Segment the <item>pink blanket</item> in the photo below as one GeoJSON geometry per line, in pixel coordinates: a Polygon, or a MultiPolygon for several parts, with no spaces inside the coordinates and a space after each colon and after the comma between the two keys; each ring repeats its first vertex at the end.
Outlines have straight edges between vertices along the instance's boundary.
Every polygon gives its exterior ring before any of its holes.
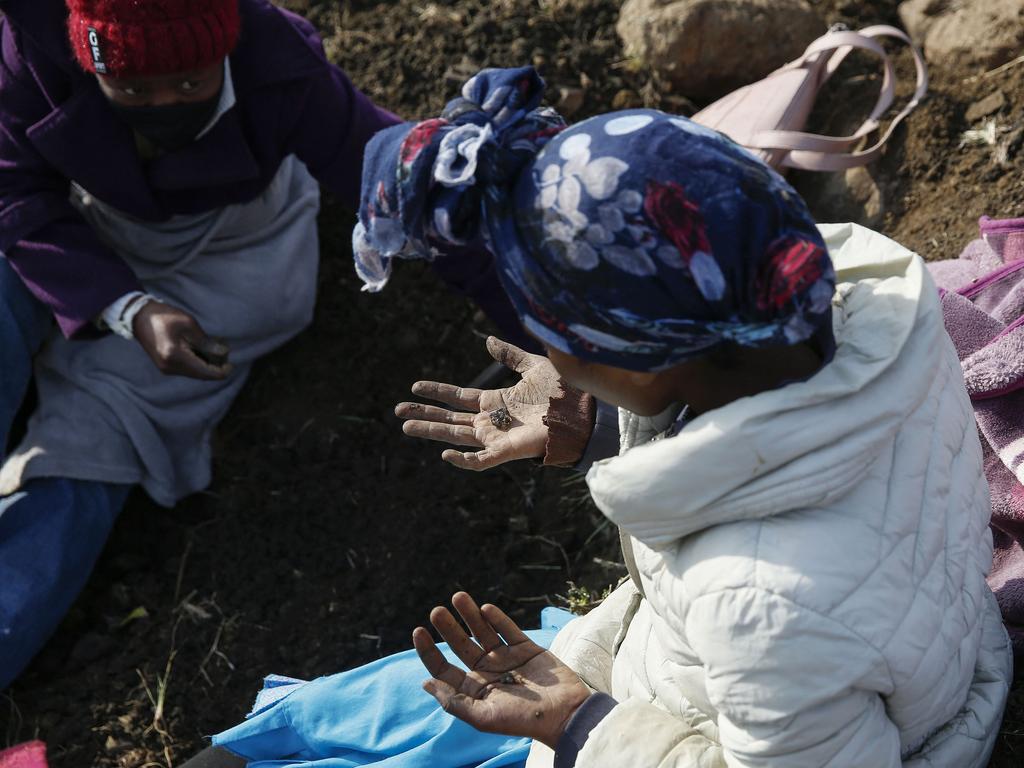
{"type": "Polygon", "coordinates": [[[1024,674],[1024,489],[1024,219],[996,220],[983,217],[980,224],[982,238],[969,244],[958,259],[928,264],[943,293],[942,300],[945,324],[960,357],[968,392],[973,402],[984,453],[985,473],[990,486],[995,554],[989,583],[997,598],[1013,644],[1016,670],[1024,674]]]}
{"type": "Polygon", "coordinates": [[[46,745],[40,741],[33,741],[0,751],[0,768],[47,768],[46,751],[46,745]]]}

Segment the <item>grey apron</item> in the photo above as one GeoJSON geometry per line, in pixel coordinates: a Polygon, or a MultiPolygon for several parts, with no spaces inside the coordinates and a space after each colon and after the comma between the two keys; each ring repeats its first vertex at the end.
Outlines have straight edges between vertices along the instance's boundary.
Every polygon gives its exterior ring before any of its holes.
{"type": "Polygon", "coordinates": [[[34,364],[40,403],[29,424],[27,435],[0,471],[0,496],[15,491],[30,478],[52,476],[142,485],[155,501],[169,507],[182,497],[206,487],[210,481],[211,435],[245,382],[253,361],[286,342],[311,322],[315,299],[319,252],[316,222],[320,199],[318,185],[301,162],[290,156],[262,195],[254,201],[195,216],[182,216],[157,224],[135,220],[75,188],[72,201],[98,235],[128,263],[149,293],[192,314],[209,335],[222,339],[231,347],[232,374],[225,381],[207,382],[161,374],[137,342],[110,335],[94,341],[68,341],[55,332],[34,364]]]}

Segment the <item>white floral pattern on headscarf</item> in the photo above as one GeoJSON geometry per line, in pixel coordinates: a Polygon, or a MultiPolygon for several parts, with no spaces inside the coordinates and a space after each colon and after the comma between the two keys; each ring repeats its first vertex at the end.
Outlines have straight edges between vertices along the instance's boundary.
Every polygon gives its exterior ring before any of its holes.
{"type": "Polygon", "coordinates": [[[720,134],[682,118],[651,110],[634,110],[597,116],[567,129],[551,111],[537,109],[542,83],[531,69],[484,71],[470,81],[442,119],[394,128],[370,142],[364,174],[363,205],[355,239],[357,268],[372,290],[386,281],[391,257],[431,257],[448,246],[483,240],[496,255],[503,284],[528,331],[548,345],[581,358],[635,370],[659,370],[726,344],[761,347],[794,344],[813,338],[827,359],[834,350],[830,321],[834,274],[825,246],[801,198],[777,173],[720,134]]]}

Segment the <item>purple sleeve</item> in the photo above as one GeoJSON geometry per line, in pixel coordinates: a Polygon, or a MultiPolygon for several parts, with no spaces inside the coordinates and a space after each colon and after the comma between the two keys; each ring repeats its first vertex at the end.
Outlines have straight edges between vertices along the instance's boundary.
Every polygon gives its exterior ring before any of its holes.
{"type": "Polygon", "coordinates": [[[311,78],[306,88],[295,97],[301,100],[295,107],[296,119],[288,141],[289,149],[303,161],[317,180],[354,211],[358,210],[363,157],[366,144],[376,132],[402,121],[392,113],[376,106],[368,97],[357,89],[342,70],[327,62],[320,39],[304,24],[299,27],[318,57],[323,59],[324,66],[320,73],[311,78]]]}
{"type": "Polygon", "coordinates": [[[139,282],[127,265],[102,243],[69,202],[70,182],[44,160],[34,148],[26,134],[29,127],[50,113],[53,108],[33,78],[10,24],[3,21],[0,59],[0,250],[33,294],[51,309],[63,333],[69,337],[95,334],[92,321],[110,304],[125,293],[139,289],[139,282]]]}
{"type": "Polygon", "coordinates": [[[594,693],[579,707],[567,723],[566,728],[555,748],[554,768],[573,768],[577,757],[592,731],[612,710],[618,703],[615,699],[605,693],[594,693]]]}

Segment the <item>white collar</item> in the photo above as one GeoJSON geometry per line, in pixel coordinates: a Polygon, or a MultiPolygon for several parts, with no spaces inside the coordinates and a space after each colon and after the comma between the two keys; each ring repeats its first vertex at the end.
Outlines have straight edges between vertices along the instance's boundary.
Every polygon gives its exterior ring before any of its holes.
{"type": "Polygon", "coordinates": [[[224,68],[223,83],[219,102],[215,112],[208,123],[196,137],[197,141],[213,129],[220,120],[223,115],[235,106],[236,102],[236,95],[231,74],[230,58],[225,57],[224,62],[224,68]]]}

